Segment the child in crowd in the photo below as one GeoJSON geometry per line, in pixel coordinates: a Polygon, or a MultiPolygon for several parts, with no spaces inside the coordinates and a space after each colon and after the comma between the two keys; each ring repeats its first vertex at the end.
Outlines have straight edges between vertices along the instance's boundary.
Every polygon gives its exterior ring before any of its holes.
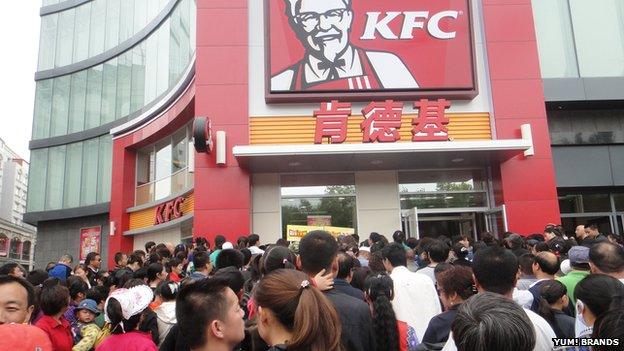
{"type": "Polygon", "coordinates": [[[72,351],[88,351],[94,349],[96,341],[100,333],[100,329],[95,322],[96,317],[101,313],[97,306],[96,300],[86,299],[79,303],[75,310],[76,320],[72,327],[72,331],[74,336],[74,341],[75,345],[73,346],[72,351]]]}

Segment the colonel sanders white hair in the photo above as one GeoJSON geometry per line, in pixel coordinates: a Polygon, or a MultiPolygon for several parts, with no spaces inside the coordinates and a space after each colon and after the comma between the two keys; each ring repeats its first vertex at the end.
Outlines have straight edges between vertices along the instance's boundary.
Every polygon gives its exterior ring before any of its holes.
{"type": "MultiPolygon", "coordinates": [[[[289,10],[288,14],[292,17],[293,17],[297,14],[299,5],[302,0],[283,0],[286,4],[287,8],[287,10],[289,10]]],[[[350,7],[352,0],[343,0],[341,1],[345,4],[347,8],[350,7]]],[[[323,1],[321,0],[315,0],[318,1],[323,1]]]]}

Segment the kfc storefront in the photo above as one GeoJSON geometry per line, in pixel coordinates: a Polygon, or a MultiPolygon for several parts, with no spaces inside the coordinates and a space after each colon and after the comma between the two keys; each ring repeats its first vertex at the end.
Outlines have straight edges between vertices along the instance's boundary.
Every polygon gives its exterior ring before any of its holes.
{"type": "MultiPolygon", "coordinates": [[[[137,208],[140,151],[188,127],[185,187],[170,191],[164,201],[193,194],[192,207],[187,209],[186,222],[192,234],[210,237],[220,233],[233,240],[239,235],[254,232],[268,242],[283,237],[294,240],[307,230],[322,227],[337,234],[356,232],[366,235],[374,230],[389,236],[395,229],[404,229],[410,236],[469,234],[510,230],[526,234],[541,230],[544,224],[560,220],[530,1],[477,0],[377,1],[351,0],[284,0],[242,1],[197,0],[197,40],[195,67],[187,81],[153,119],[138,120],[114,131],[114,161],[111,213],[111,251],[133,247],[152,231],[162,231],[164,223],[155,223],[138,231],[131,226],[131,214],[163,205],[156,200],[137,208]]],[[[190,233],[175,233],[170,241],[179,241],[190,233]]]]}

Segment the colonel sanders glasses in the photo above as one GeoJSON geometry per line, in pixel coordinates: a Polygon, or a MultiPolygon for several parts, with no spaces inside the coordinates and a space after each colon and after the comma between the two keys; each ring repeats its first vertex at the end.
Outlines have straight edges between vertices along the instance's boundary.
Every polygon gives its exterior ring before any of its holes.
{"type": "Polygon", "coordinates": [[[344,14],[350,10],[347,7],[342,9],[335,9],[329,10],[323,13],[308,12],[296,15],[295,18],[299,21],[297,22],[301,24],[307,29],[314,29],[319,25],[321,16],[333,24],[337,24],[341,22],[344,18],[344,14]]]}

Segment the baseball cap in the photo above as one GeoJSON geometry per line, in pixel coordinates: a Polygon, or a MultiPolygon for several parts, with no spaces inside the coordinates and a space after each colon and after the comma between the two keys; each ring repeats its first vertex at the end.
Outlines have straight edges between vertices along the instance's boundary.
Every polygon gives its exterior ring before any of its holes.
{"type": "Polygon", "coordinates": [[[568,256],[572,265],[578,264],[589,263],[589,248],[582,246],[573,246],[568,252],[568,256]]]}
{"type": "Polygon", "coordinates": [[[80,310],[87,310],[93,312],[96,316],[100,314],[101,313],[97,307],[97,303],[94,300],[90,299],[86,299],[81,301],[77,307],[75,308],[74,313],[76,313],[80,310]]]}
{"type": "Polygon", "coordinates": [[[4,324],[0,326],[0,350],[27,351],[31,351],[35,350],[42,351],[52,351],[53,349],[52,344],[47,334],[39,328],[32,325],[22,324],[4,324]]]}

